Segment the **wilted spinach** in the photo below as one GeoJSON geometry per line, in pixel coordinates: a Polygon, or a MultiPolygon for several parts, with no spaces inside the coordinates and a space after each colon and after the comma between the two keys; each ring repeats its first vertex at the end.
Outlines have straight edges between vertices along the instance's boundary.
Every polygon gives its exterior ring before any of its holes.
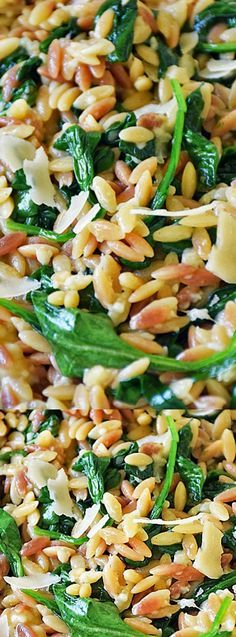
{"type": "Polygon", "coordinates": [[[127,61],[132,50],[133,44],[134,25],[137,14],[137,0],[128,0],[124,5],[121,0],[106,0],[101,6],[98,11],[95,18],[95,24],[102,14],[108,9],[113,9],[114,15],[113,23],[111,32],[109,33],[107,37],[115,46],[115,50],[107,56],[108,60],[113,63],[116,62],[125,62],[127,61]]]}
{"type": "Polygon", "coordinates": [[[22,168],[15,173],[12,183],[14,203],[14,209],[12,219],[7,220],[11,225],[13,221],[29,225],[37,226],[41,229],[51,229],[53,226],[58,214],[58,210],[47,206],[43,204],[38,205],[33,202],[30,196],[30,187],[27,185],[25,175],[22,168]]]}
{"type": "Polygon", "coordinates": [[[75,518],[70,517],[63,515],[57,515],[54,510],[54,502],[51,500],[48,489],[46,486],[41,489],[40,494],[38,498],[40,504],[39,508],[40,512],[40,519],[39,523],[41,528],[62,533],[67,536],[71,534],[72,529],[76,521],[75,518]]]}
{"type": "Polygon", "coordinates": [[[215,145],[201,133],[202,123],[201,115],[204,106],[204,102],[200,88],[195,90],[191,93],[186,100],[187,110],[185,118],[183,141],[183,146],[187,151],[198,173],[200,185],[204,187],[213,187],[216,182],[217,169],[219,161],[219,157],[217,149],[215,145]]]}
{"type": "Polygon", "coordinates": [[[236,301],[236,286],[233,284],[227,284],[229,285],[217,289],[209,295],[206,306],[205,306],[208,311],[209,315],[213,318],[215,318],[219,312],[220,312],[224,309],[225,305],[228,301],[236,301]]]}
{"type": "Polygon", "coordinates": [[[83,453],[79,459],[73,464],[73,470],[81,471],[85,474],[88,479],[88,489],[91,497],[94,503],[100,502],[102,499],[105,491],[104,478],[106,471],[110,463],[110,458],[104,457],[99,457],[95,455],[92,451],[88,451],[83,453]]]}
{"type": "Polygon", "coordinates": [[[48,49],[52,41],[55,39],[66,38],[64,37],[68,36],[72,38],[79,34],[81,30],[77,23],[77,17],[73,17],[67,22],[63,23],[58,27],[54,28],[46,38],[40,43],[39,48],[41,52],[46,53],[48,52],[48,49]]]}
{"type": "Polygon", "coordinates": [[[176,464],[182,480],[184,483],[187,490],[188,496],[188,506],[192,507],[198,503],[202,500],[202,490],[205,479],[202,469],[198,465],[188,458],[178,455],[176,464]]]}
{"type": "Polygon", "coordinates": [[[194,598],[197,605],[200,606],[208,598],[211,593],[215,593],[219,590],[229,589],[236,584],[236,570],[231,572],[223,575],[219,577],[217,581],[212,579],[204,581],[200,585],[195,588],[194,593],[194,598]]]}
{"type": "Polygon", "coordinates": [[[119,134],[121,130],[128,128],[131,126],[135,126],[136,122],[136,117],[134,113],[128,113],[122,121],[115,122],[108,128],[102,133],[102,142],[109,146],[114,147],[118,146],[120,142],[119,134]]]}
{"type": "Polygon", "coordinates": [[[14,576],[19,577],[24,575],[24,571],[19,553],[21,549],[22,543],[20,533],[15,521],[13,517],[3,509],[0,509],[0,549],[7,559],[9,563],[14,576]]]}
{"type": "Polygon", "coordinates": [[[218,166],[217,175],[218,181],[223,182],[230,185],[231,181],[235,179],[236,171],[236,150],[235,146],[229,146],[224,149],[218,166]]]}
{"type": "Polygon", "coordinates": [[[198,33],[199,39],[197,47],[198,50],[203,52],[222,53],[236,51],[236,42],[212,43],[207,41],[207,36],[212,26],[218,23],[226,23],[229,28],[236,26],[236,2],[232,0],[225,2],[225,0],[219,0],[212,5],[206,7],[205,9],[195,16],[193,26],[194,30],[198,33]]]}
{"type": "Polygon", "coordinates": [[[49,431],[55,438],[58,434],[60,425],[62,418],[62,413],[58,410],[46,410],[44,415],[46,419],[39,425],[37,429],[35,429],[33,424],[31,423],[25,431],[25,439],[27,444],[31,443],[37,438],[38,434],[44,431],[49,431]]]}
{"type": "Polygon", "coordinates": [[[175,395],[170,387],[161,383],[158,378],[147,373],[119,384],[114,393],[116,399],[128,404],[135,405],[141,398],[145,398],[149,405],[159,410],[166,409],[184,409],[184,403],[178,398],[175,395]]]}
{"type": "Polygon", "coordinates": [[[28,53],[24,47],[21,46],[16,49],[12,53],[0,60],[0,77],[2,77],[10,68],[16,64],[18,64],[23,61],[28,59],[28,53]]]}

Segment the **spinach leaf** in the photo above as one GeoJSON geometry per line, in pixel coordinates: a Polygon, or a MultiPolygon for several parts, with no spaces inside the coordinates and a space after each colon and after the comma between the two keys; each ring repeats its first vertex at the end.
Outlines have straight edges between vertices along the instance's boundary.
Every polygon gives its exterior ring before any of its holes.
{"type": "Polygon", "coordinates": [[[63,563],[56,567],[52,572],[53,575],[59,575],[60,577],[60,583],[66,583],[68,586],[71,582],[69,574],[71,567],[70,562],[68,563],[63,563]]]}
{"type": "Polygon", "coordinates": [[[93,284],[88,285],[85,289],[80,291],[80,306],[81,308],[89,310],[91,312],[108,313],[105,309],[100,303],[96,297],[95,298],[93,284]]]}
{"type": "Polygon", "coordinates": [[[107,470],[104,477],[104,481],[105,491],[107,491],[115,488],[120,485],[121,481],[121,476],[118,470],[110,467],[107,470]]]}
{"type": "Polygon", "coordinates": [[[3,552],[9,563],[12,571],[15,576],[19,577],[24,575],[24,571],[19,554],[22,545],[20,533],[15,521],[13,517],[3,509],[0,509],[0,550],[3,552]]]}
{"type": "Polygon", "coordinates": [[[151,519],[154,519],[159,517],[162,511],[163,506],[166,499],[167,498],[172,481],[174,473],[176,458],[178,441],[179,441],[178,433],[173,420],[169,415],[167,421],[171,436],[171,445],[167,464],[165,477],[161,492],[157,497],[150,515],[151,519]]]}
{"type": "Polygon", "coordinates": [[[130,127],[131,126],[135,126],[136,122],[136,117],[134,113],[128,113],[123,121],[114,122],[111,126],[102,133],[102,142],[109,146],[114,147],[118,146],[120,142],[119,134],[122,130],[130,127]]]}
{"type": "Polygon", "coordinates": [[[212,26],[218,22],[225,23],[230,27],[234,27],[236,24],[236,2],[232,0],[226,3],[224,0],[218,0],[214,5],[210,5],[198,14],[195,17],[193,25],[194,30],[198,33],[199,39],[197,47],[198,51],[221,53],[232,51],[236,51],[236,46],[235,42],[213,44],[207,41],[207,35],[212,26]]]}
{"type": "Polygon", "coordinates": [[[35,80],[36,81],[40,79],[39,74],[38,76],[36,72],[38,68],[41,64],[42,63],[41,59],[37,56],[33,56],[23,62],[20,67],[17,74],[17,79],[22,82],[23,81],[30,78],[35,80]]]}
{"type": "Polygon", "coordinates": [[[146,466],[147,467],[142,468],[125,463],[124,467],[126,474],[127,478],[132,485],[136,486],[146,479],[153,476],[153,470],[154,464],[153,462],[146,466]]]}
{"type": "Polygon", "coordinates": [[[203,491],[203,497],[205,498],[214,499],[215,496],[235,486],[236,484],[236,483],[224,483],[219,481],[218,476],[211,476],[211,473],[208,473],[204,486],[203,491]]]}
{"type": "Polygon", "coordinates": [[[62,418],[62,413],[58,410],[45,410],[45,419],[39,426],[37,430],[35,428],[31,423],[25,431],[25,439],[27,444],[31,443],[37,438],[38,434],[44,431],[48,431],[51,432],[52,436],[56,437],[58,434],[60,425],[62,418]]]}
{"type": "Polygon", "coordinates": [[[157,189],[156,193],[152,202],[152,209],[157,209],[163,206],[168,193],[169,186],[170,186],[174,177],[179,160],[183,135],[184,123],[184,115],[186,111],[186,105],[179,82],[176,80],[171,80],[171,83],[178,106],[171,151],[168,167],[163,178],[162,179],[160,184],[157,189]]]}
{"type": "Polygon", "coordinates": [[[39,331],[40,331],[40,326],[36,316],[35,313],[16,302],[3,298],[4,299],[0,299],[0,306],[4,307],[12,313],[12,314],[21,318],[31,325],[31,326],[39,331]]]}
{"type": "Polygon", "coordinates": [[[205,480],[203,472],[201,468],[191,460],[189,458],[178,455],[176,463],[179,472],[182,480],[186,487],[188,495],[188,504],[190,507],[193,506],[202,500],[202,491],[203,485],[205,480]]]}
{"type": "Polygon", "coordinates": [[[155,155],[156,151],[154,138],[143,145],[137,145],[136,143],[128,142],[121,140],[119,142],[119,148],[121,152],[122,157],[127,164],[132,168],[145,159],[151,156],[155,155]]]}
{"type": "Polygon", "coordinates": [[[209,188],[214,186],[216,182],[216,176],[219,159],[219,155],[215,144],[199,133],[189,129],[184,133],[184,144],[187,151],[198,172],[200,184],[209,188]]]}
{"type": "Polygon", "coordinates": [[[34,529],[34,533],[38,536],[48,537],[53,540],[59,540],[75,546],[79,546],[83,544],[88,541],[88,537],[87,536],[83,536],[79,538],[75,538],[71,536],[56,531],[43,529],[35,525],[34,529]]]}
{"type": "Polygon", "coordinates": [[[236,301],[236,286],[233,284],[227,284],[229,285],[217,289],[209,295],[206,307],[210,316],[214,319],[220,311],[221,312],[224,309],[225,305],[228,301],[236,301]]]}
{"type": "Polygon", "coordinates": [[[28,59],[28,53],[24,47],[20,46],[12,53],[0,60],[0,77],[2,77],[10,68],[16,64],[18,64],[23,61],[28,59]]]}
{"type": "Polygon", "coordinates": [[[181,457],[186,458],[189,456],[190,452],[190,446],[192,439],[192,432],[189,422],[188,424],[187,424],[178,431],[179,436],[179,441],[177,449],[177,456],[183,456],[181,457]]]}
{"type": "MultiPolygon", "coordinates": [[[[43,291],[33,291],[32,296],[32,302],[42,333],[52,346],[54,354],[60,369],[65,376],[79,377],[85,368],[91,367],[99,361],[102,366],[120,368],[142,356],[141,352],[125,343],[116,333],[108,315],[92,313],[78,309],[57,308],[47,301],[47,293],[43,291]]],[[[213,355],[206,359],[192,362],[186,362],[156,355],[150,355],[150,368],[154,371],[177,371],[192,374],[200,378],[217,376],[220,370],[227,369],[236,361],[236,334],[230,344],[224,351],[213,355]]],[[[18,304],[14,304],[15,312],[18,304]]],[[[2,302],[0,298],[0,306],[2,302]]]]}
{"type": "Polygon", "coordinates": [[[41,604],[45,606],[52,612],[58,615],[59,614],[59,610],[57,604],[54,599],[49,597],[48,594],[42,593],[41,592],[29,589],[22,589],[23,594],[24,593],[33,599],[39,604],[41,604]]]}
{"type": "Polygon", "coordinates": [[[147,400],[148,404],[159,410],[168,409],[181,409],[185,408],[184,403],[176,397],[170,387],[161,383],[156,377],[147,373],[135,378],[120,383],[114,392],[116,400],[118,400],[128,404],[137,404],[140,398],[144,398],[147,400]]]}
{"type": "MultiPolygon", "coordinates": [[[[174,65],[178,65],[178,56],[176,52],[165,44],[163,39],[160,37],[156,38],[155,38],[157,42],[157,49],[159,57],[159,61],[158,74],[160,78],[161,78],[165,77],[168,67],[174,65]]],[[[153,35],[152,38],[153,40],[153,35]]]]}
{"type": "MultiPolygon", "coordinates": [[[[68,595],[65,591],[66,587],[58,584],[53,586],[53,590],[56,603],[63,621],[67,624],[71,632],[71,637],[92,637],[101,635],[104,637],[137,637],[137,632],[132,628],[123,622],[114,603],[106,602],[101,602],[95,599],[89,598],[76,598],[68,595]]],[[[143,633],[140,633],[140,637],[144,637],[143,633]]]]}
{"type": "Polygon", "coordinates": [[[43,487],[40,492],[38,499],[40,503],[40,527],[43,529],[47,529],[54,532],[62,533],[65,535],[70,536],[73,527],[76,521],[75,518],[68,517],[64,515],[57,515],[54,510],[54,504],[53,500],[51,500],[48,489],[47,487],[43,487]]]}
{"type": "Polygon", "coordinates": [[[50,230],[37,226],[32,225],[30,224],[18,223],[10,219],[6,220],[6,226],[8,230],[23,232],[29,236],[40,236],[51,241],[55,241],[60,244],[63,244],[71,239],[75,236],[73,232],[69,231],[65,233],[59,234],[50,230]]]}
{"type": "Polygon", "coordinates": [[[219,590],[229,589],[236,584],[236,571],[232,571],[223,575],[216,580],[209,580],[205,581],[195,588],[194,593],[194,598],[197,605],[199,606],[208,598],[210,594],[219,590]]]}
{"type": "Polygon", "coordinates": [[[19,99],[24,99],[30,106],[34,106],[36,101],[37,91],[37,86],[34,80],[29,79],[24,81],[21,86],[13,90],[10,101],[6,102],[5,101],[2,94],[2,89],[0,92],[0,112],[4,113],[12,104],[14,102],[19,99]]]}
{"type": "Polygon", "coordinates": [[[222,540],[222,545],[230,550],[235,558],[236,556],[236,516],[232,516],[229,520],[229,523],[232,523],[232,526],[226,531],[224,533],[222,540]]]}
{"type": "Polygon", "coordinates": [[[19,449],[15,449],[17,450],[11,450],[1,453],[0,454],[0,462],[8,462],[10,459],[16,455],[20,455],[25,456],[27,455],[27,452],[23,450],[19,449]]]}
{"type": "Polygon", "coordinates": [[[113,151],[110,147],[104,146],[99,146],[96,151],[96,154],[94,158],[94,167],[95,173],[101,173],[105,171],[110,169],[114,162],[115,155],[113,151]]]}
{"type": "Polygon", "coordinates": [[[54,288],[52,284],[51,278],[54,272],[53,267],[47,265],[43,265],[38,268],[30,275],[30,278],[39,281],[41,284],[41,289],[43,289],[47,290],[48,294],[52,291],[54,290],[54,288]]]}
{"type": "Polygon", "coordinates": [[[235,179],[236,171],[236,150],[235,146],[229,146],[223,150],[223,153],[220,160],[218,167],[217,176],[219,181],[230,185],[231,181],[235,179]]]}
{"type": "Polygon", "coordinates": [[[186,100],[186,104],[187,110],[185,116],[184,131],[187,131],[189,129],[195,132],[200,132],[201,128],[201,124],[202,120],[201,117],[204,105],[204,102],[200,87],[189,94],[186,100]]]}
{"type": "Polygon", "coordinates": [[[99,457],[95,455],[92,451],[88,451],[83,453],[79,459],[73,464],[73,469],[77,471],[81,471],[85,474],[88,479],[88,487],[90,495],[94,503],[101,501],[103,497],[105,489],[104,484],[104,475],[110,463],[110,459],[106,457],[99,457]]]}
{"type": "Polygon", "coordinates": [[[114,17],[112,29],[107,38],[115,45],[115,50],[106,57],[111,62],[126,62],[128,59],[132,50],[133,44],[134,25],[137,14],[137,0],[128,0],[124,5],[121,0],[106,0],[99,9],[95,18],[95,25],[101,15],[108,9],[113,9],[114,13],[114,17]]]}
{"type": "Polygon", "coordinates": [[[54,144],[55,148],[69,153],[73,158],[74,169],[75,175],[81,189],[82,190],[88,190],[92,183],[94,175],[94,167],[93,154],[101,137],[100,133],[87,133],[78,125],[72,125],[60,136],[54,144]]]}
{"type": "Polygon", "coordinates": [[[9,219],[8,221],[10,225],[16,222],[22,222],[27,225],[36,224],[41,228],[49,229],[53,227],[56,218],[58,214],[57,208],[48,207],[43,204],[39,206],[32,201],[30,195],[30,188],[27,184],[24,172],[21,168],[20,170],[16,171],[15,175],[12,181],[12,185],[14,192],[14,203],[13,220],[9,219]]]}
{"type": "Polygon", "coordinates": [[[125,457],[130,454],[135,453],[137,453],[139,448],[137,442],[131,442],[129,448],[127,449],[121,449],[117,454],[113,456],[111,460],[111,464],[118,469],[124,469],[125,461],[125,457]]]}
{"type": "Polygon", "coordinates": [[[63,23],[58,27],[54,28],[46,38],[40,43],[39,48],[41,52],[46,53],[48,52],[48,49],[51,43],[55,39],[59,39],[68,36],[71,38],[73,38],[81,32],[79,25],[77,23],[77,17],[73,17],[67,22],[63,23]]]}

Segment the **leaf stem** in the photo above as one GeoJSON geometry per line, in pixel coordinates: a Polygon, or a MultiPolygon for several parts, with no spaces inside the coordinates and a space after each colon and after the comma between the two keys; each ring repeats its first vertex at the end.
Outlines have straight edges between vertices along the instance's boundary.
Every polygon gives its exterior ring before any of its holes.
{"type": "Polygon", "coordinates": [[[178,108],[175,125],[171,151],[168,167],[152,201],[152,209],[162,208],[168,192],[168,189],[174,177],[179,160],[180,155],[184,124],[184,115],[186,111],[186,105],[180,85],[177,80],[171,80],[172,88],[177,102],[178,108]]]}
{"type": "Polygon", "coordinates": [[[158,518],[161,514],[164,503],[169,492],[173,477],[175,465],[177,451],[177,447],[179,439],[178,433],[174,422],[172,417],[168,416],[167,419],[168,425],[171,435],[171,444],[167,466],[165,479],[163,485],[161,492],[156,499],[154,506],[150,515],[151,519],[158,518]]]}
{"type": "Polygon", "coordinates": [[[39,236],[52,241],[55,241],[60,244],[63,244],[75,236],[74,232],[70,231],[66,233],[61,234],[36,226],[29,224],[24,224],[16,222],[9,218],[6,222],[6,226],[8,230],[15,231],[23,232],[30,236],[39,236]]]}
{"type": "Polygon", "coordinates": [[[41,536],[45,536],[55,540],[57,539],[76,546],[79,546],[83,544],[88,541],[88,537],[87,536],[83,536],[79,538],[75,538],[59,532],[43,529],[37,526],[35,526],[33,530],[36,535],[41,536]]]}

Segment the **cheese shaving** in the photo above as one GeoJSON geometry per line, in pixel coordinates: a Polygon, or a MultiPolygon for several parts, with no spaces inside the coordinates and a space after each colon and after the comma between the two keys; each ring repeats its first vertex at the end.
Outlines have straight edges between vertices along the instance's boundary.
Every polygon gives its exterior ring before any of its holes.
{"type": "Polygon", "coordinates": [[[136,214],[144,216],[161,216],[174,218],[188,216],[195,216],[200,214],[204,214],[205,212],[209,212],[215,209],[215,205],[219,202],[212,201],[211,203],[191,209],[189,208],[176,211],[167,211],[166,209],[162,209],[152,210],[148,208],[132,208],[130,211],[131,214],[136,214]]]}
{"type": "Polygon", "coordinates": [[[216,244],[212,247],[206,267],[211,272],[222,279],[224,281],[228,283],[236,283],[236,244],[235,240],[236,232],[236,217],[226,212],[221,211],[218,218],[217,235],[216,244]]]}
{"type": "Polygon", "coordinates": [[[12,172],[15,172],[23,167],[24,160],[33,160],[35,153],[35,149],[32,143],[9,134],[4,135],[0,134],[0,160],[12,170],[12,172]]]}
{"type": "Polygon", "coordinates": [[[28,477],[30,481],[40,489],[45,486],[46,486],[49,479],[56,479],[57,473],[57,468],[51,463],[34,458],[27,463],[27,457],[26,459],[26,464],[28,464],[28,477]]]}
{"type": "Polygon", "coordinates": [[[95,519],[100,509],[100,505],[98,504],[94,504],[91,508],[87,510],[84,517],[82,521],[78,521],[74,526],[71,533],[72,537],[78,538],[79,537],[83,535],[91,525],[95,519]]]}
{"type": "Polygon", "coordinates": [[[176,110],[177,106],[175,98],[172,98],[172,99],[163,104],[151,103],[150,103],[139,108],[134,111],[135,116],[138,117],[151,113],[160,114],[169,114],[172,110],[176,110]]]}
{"type": "Polygon", "coordinates": [[[199,520],[201,521],[203,517],[203,513],[196,514],[198,515],[187,517],[189,518],[182,518],[174,520],[165,520],[158,518],[160,519],[150,519],[145,517],[141,517],[134,520],[134,522],[138,523],[147,524],[157,525],[168,526],[174,526],[189,523],[196,522],[194,521],[199,520]]]}
{"type": "Polygon", "coordinates": [[[23,163],[23,169],[25,174],[27,186],[31,186],[30,195],[32,201],[38,205],[44,204],[53,207],[54,203],[55,190],[50,178],[49,171],[49,163],[48,158],[42,146],[36,150],[34,159],[30,160],[26,159],[23,163]]]}
{"type": "Polygon", "coordinates": [[[31,279],[28,277],[19,278],[17,277],[9,277],[6,279],[4,278],[0,279],[0,297],[5,298],[11,298],[20,296],[24,296],[28,293],[33,291],[39,289],[41,285],[39,281],[31,279]]]}
{"type": "Polygon", "coordinates": [[[77,223],[74,227],[73,229],[76,234],[77,234],[83,230],[96,216],[100,210],[100,206],[99,204],[95,204],[87,213],[80,217],[80,218],[77,223]]]}
{"type": "Polygon", "coordinates": [[[223,551],[221,541],[223,537],[223,533],[210,521],[206,520],[203,525],[202,542],[201,548],[199,548],[193,565],[194,567],[210,579],[218,579],[223,573],[223,569],[221,565],[221,558],[223,551]]]}
{"type": "Polygon", "coordinates": [[[2,615],[0,618],[0,633],[1,637],[10,637],[9,628],[7,617],[7,615],[2,615]]]}
{"type": "Polygon", "coordinates": [[[58,216],[55,222],[53,230],[59,234],[64,232],[75,220],[78,216],[82,210],[88,198],[89,192],[87,191],[85,192],[81,192],[77,195],[72,197],[70,205],[68,209],[61,212],[58,216]]]}
{"type": "Polygon", "coordinates": [[[4,576],[4,579],[6,583],[10,585],[14,589],[42,589],[47,588],[53,584],[60,582],[60,577],[49,572],[45,573],[19,577],[4,576]]]}
{"type": "Polygon", "coordinates": [[[105,515],[104,515],[94,527],[90,530],[88,534],[87,534],[90,539],[92,537],[97,533],[105,526],[109,519],[109,515],[107,514],[105,515]]]}
{"type": "Polygon", "coordinates": [[[69,481],[64,469],[60,469],[57,474],[56,479],[48,479],[48,486],[50,498],[54,501],[54,510],[57,515],[64,515],[69,517],[73,517],[73,501],[70,496],[69,491],[69,481]]]}

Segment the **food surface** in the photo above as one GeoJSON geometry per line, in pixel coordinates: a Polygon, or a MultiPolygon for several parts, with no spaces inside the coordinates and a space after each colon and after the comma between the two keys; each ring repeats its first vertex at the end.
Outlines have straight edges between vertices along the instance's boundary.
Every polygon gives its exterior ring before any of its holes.
{"type": "Polygon", "coordinates": [[[62,3],[46,0],[36,3],[0,2],[1,37],[0,42],[0,223],[0,319],[1,409],[20,407],[76,408],[84,410],[109,408],[109,395],[120,403],[132,406],[146,403],[159,409],[188,408],[194,415],[207,415],[227,407],[234,408],[236,349],[234,333],[236,322],[236,181],[235,131],[236,127],[236,2],[219,0],[149,2],[116,0],[62,3]]]}
{"type": "Polygon", "coordinates": [[[150,410],[107,409],[87,417],[63,414],[58,410],[30,410],[24,413],[9,411],[0,415],[0,464],[1,486],[0,533],[1,604],[0,627],[1,637],[121,637],[143,637],[150,634],[159,637],[235,637],[236,602],[233,594],[236,586],[235,553],[236,513],[235,504],[236,484],[235,443],[234,438],[236,411],[225,410],[212,420],[187,417],[179,410],[156,415],[150,410]]]}

